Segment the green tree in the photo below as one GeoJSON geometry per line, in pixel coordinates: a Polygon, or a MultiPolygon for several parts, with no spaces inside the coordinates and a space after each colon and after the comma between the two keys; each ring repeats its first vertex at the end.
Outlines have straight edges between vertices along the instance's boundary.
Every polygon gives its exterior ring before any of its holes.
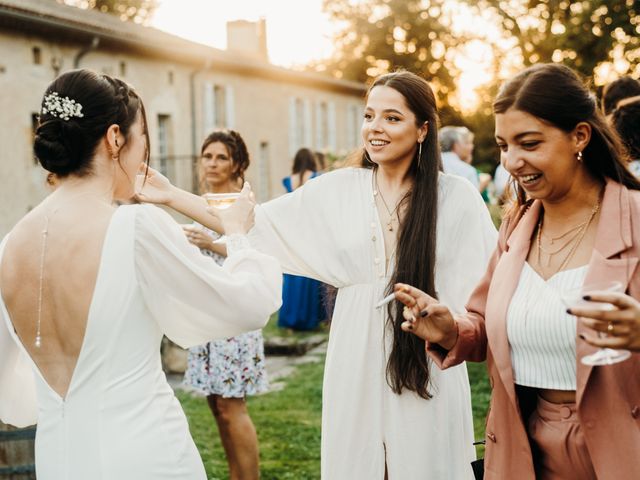
{"type": "Polygon", "coordinates": [[[497,160],[490,106],[500,82],[525,66],[541,62],[562,62],[576,69],[589,78],[603,62],[613,62],[619,74],[631,73],[640,74],[640,0],[391,0],[324,0],[324,9],[341,28],[335,40],[336,52],[334,57],[316,66],[315,70],[324,70],[339,78],[363,81],[399,67],[421,74],[431,82],[440,101],[442,124],[464,124],[476,133],[476,163],[484,164],[487,171],[497,160]],[[461,72],[455,61],[468,45],[479,40],[491,45],[493,53],[492,81],[476,90],[481,102],[473,114],[457,100],[458,82],[461,72]],[[474,12],[474,24],[464,31],[456,21],[462,5],[474,12]],[[492,30],[480,25],[498,26],[492,30]]]}
{"type": "Polygon", "coordinates": [[[452,48],[473,37],[455,35],[451,33],[452,14],[445,0],[373,0],[357,2],[350,0],[324,0],[323,7],[333,21],[343,26],[335,39],[336,55],[317,69],[325,70],[337,77],[364,82],[380,74],[402,68],[421,74],[433,83],[441,100],[446,102],[448,94],[455,90],[455,80],[458,70],[453,61],[452,48]]]}
{"type": "Polygon", "coordinates": [[[465,1],[477,10],[478,14],[492,12],[501,25],[506,37],[513,39],[521,61],[524,66],[542,62],[562,62],[590,77],[599,64],[608,60],[616,60],[617,71],[623,74],[632,72],[638,68],[640,60],[640,0],[489,0],[465,1]]]}
{"type": "Polygon", "coordinates": [[[145,24],[149,22],[158,5],[158,0],[56,0],[61,3],[85,9],[93,9],[118,16],[122,21],[132,21],[136,23],[145,24]]]}

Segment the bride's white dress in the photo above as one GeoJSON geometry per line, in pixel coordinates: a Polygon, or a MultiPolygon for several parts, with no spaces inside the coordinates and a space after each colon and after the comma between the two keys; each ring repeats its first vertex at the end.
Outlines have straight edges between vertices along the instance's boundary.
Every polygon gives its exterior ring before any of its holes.
{"type": "MultiPolygon", "coordinates": [[[[229,245],[230,255],[222,268],[188,243],[180,227],[162,209],[147,205],[120,206],[113,215],[105,238],[96,285],[89,312],[84,340],[66,397],[62,398],[47,384],[15,333],[4,302],[0,302],[0,421],[18,426],[37,423],[36,466],[38,480],[206,480],[204,467],[190,434],[186,418],[162,370],[159,349],[163,333],[181,346],[187,347],[261,328],[280,304],[281,269],[274,259],[245,246],[235,250],[229,245]]],[[[9,234],[0,245],[0,259],[9,234]]]]}

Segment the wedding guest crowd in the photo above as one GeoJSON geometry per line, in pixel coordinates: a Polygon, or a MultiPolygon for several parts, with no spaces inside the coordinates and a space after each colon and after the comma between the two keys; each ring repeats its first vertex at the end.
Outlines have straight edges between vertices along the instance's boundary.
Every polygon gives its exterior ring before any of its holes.
{"type": "Polygon", "coordinates": [[[83,69],[60,74],[44,91],[34,145],[35,156],[49,174],[51,193],[13,228],[0,245],[0,420],[20,427],[37,422],[36,467],[39,480],[207,478],[182,409],[161,370],[160,345],[163,335],[191,351],[185,381],[203,393],[216,421],[233,480],[260,478],[257,434],[246,407],[246,396],[267,391],[261,330],[283,299],[279,325],[302,330],[315,328],[321,319],[320,281],[337,290],[325,366],[322,403],[321,477],[326,480],[471,479],[475,454],[470,388],[465,361],[486,362],[493,394],[486,424],[484,479],[640,479],[640,243],[640,182],[632,172],[640,160],[637,130],[640,88],[629,79],[605,89],[601,108],[575,71],[554,63],[529,67],[503,83],[494,102],[495,138],[501,156],[495,184],[511,183],[515,193],[502,195],[507,211],[497,234],[482,196],[491,180],[472,167],[473,134],[463,126],[441,128],[433,90],[423,77],[403,70],[376,77],[366,94],[357,165],[327,172],[309,148],[296,153],[291,175],[282,180],[288,193],[258,206],[244,175],[250,163],[248,148],[238,131],[212,131],[202,144],[199,161],[200,193],[179,189],[149,165],[149,138],[143,101],[133,88],[117,78],[83,69]],[[207,205],[211,194],[232,194],[228,209],[207,205]],[[183,228],[154,203],[192,218],[183,228]]]}

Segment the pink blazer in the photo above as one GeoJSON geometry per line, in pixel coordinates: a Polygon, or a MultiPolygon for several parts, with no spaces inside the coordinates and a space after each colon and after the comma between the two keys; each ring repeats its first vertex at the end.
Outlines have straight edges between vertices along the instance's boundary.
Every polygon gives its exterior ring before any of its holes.
{"type": "MultiPolygon", "coordinates": [[[[530,247],[532,234],[539,218],[541,203],[536,201],[524,212],[514,228],[508,218],[502,225],[497,246],[484,277],[472,295],[467,306],[468,313],[459,319],[459,337],[453,349],[448,352],[427,344],[427,352],[441,368],[447,368],[463,361],[486,361],[492,389],[492,397],[486,425],[485,480],[506,479],[535,480],[533,461],[522,412],[532,399],[516,394],[506,327],[506,314],[530,247]]],[[[640,354],[636,353],[629,360],[615,365],[592,368],[577,361],[577,411],[598,480],[640,480],[640,354]]],[[[595,243],[585,282],[616,280],[627,286],[627,293],[640,300],[640,276],[636,270],[640,253],[640,191],[632,191],[613,181],[607,181],[595,243]]],[[[577,338],[577,358],[592,353],[597,349],[577,338]]],[[[577,335],[586,329],[578,322],[577,335]]]]}

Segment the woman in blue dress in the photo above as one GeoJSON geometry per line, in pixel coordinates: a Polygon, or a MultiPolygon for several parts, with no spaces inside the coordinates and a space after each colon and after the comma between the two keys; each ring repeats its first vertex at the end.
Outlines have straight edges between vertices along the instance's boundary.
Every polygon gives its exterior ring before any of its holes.
{"type": "MultiPolygon", "coordinates": [[[[320,297],[321,283],[315,280],[299,276],[285,274],[283,282],[283,303],[279,313],[278,327],[296,330],[312,330],[317,327],[323,310],[321,306],[320,297]]],[[[282,182],[287,192],[292,192],[310,180],[318,176],[316,160],[313,152],[306,148],[300,148],[295,155],[291,175],[284,178],[282,182]]]]}

